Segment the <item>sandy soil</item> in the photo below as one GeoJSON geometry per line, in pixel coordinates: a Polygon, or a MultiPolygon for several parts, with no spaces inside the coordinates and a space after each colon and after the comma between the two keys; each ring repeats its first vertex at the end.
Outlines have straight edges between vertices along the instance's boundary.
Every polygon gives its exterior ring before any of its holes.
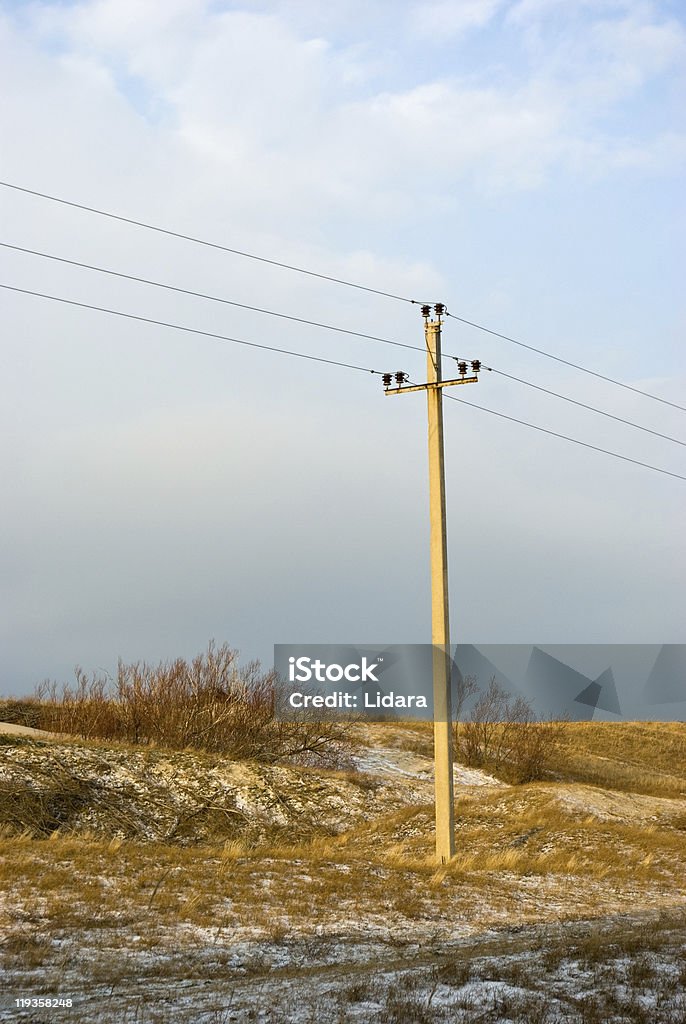
{"type": "Polygon", "coordinates": [[[10,723],[0,722],[0,733],[19,735],[39,739],[53,739],[58,738],[57,734],[53,734],[45,731],[10,723]]]}

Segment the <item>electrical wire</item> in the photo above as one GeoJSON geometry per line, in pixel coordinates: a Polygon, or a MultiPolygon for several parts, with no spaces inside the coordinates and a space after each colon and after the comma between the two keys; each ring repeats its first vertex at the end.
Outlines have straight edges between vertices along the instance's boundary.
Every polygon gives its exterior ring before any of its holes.
{"type": "Polygon", "coordinates": [[[582,365],[570,361],[539,348],[533,346],[452,313],[446,311],[446,316],[496,337],[575,369],[638,394],[655,401],[686,412],[686,407],[680,405],[600,373],[582,365]]]}
{"type": "MultiPolygon", "coordinates": [[[[414,305],[435,305],[422,300],[418,300],[286,263],[230,247],[166,228],[35,190],[6,181],[0,180],[0,186],[73,208],[184,240],[312,277],[414,305]]],[[[686,407],[662,398],[573,362],[452,313],[446,310],[445,315],[474,328],[539,354],[585,373],[653,400],[685,412],[686,407]]]]}
{"type": "Polygon", "coordinates": [[[173,237],[294,272],[395,300],[412,304],[426,304],[421,301],[347,280],[237,249],[170,229],[94,207],[72,201],[5,181],[0,180],[0,186],[124,223],[143,228],[168,236],[173,237]]]}
{"type": "Polygon", "coordinates": [[[232,337],[213,332],[205,331],[169,322],[146,317],[49,294],[0,283],[0,288],[22,294],[37,297],[81,308],[102,312],[132,320],[164,327],[192,334],[263,350],[291,356],[377,375],[381,375],[384,372],[332,359],[232,337]]]}
{"type": "Polygon", "coordinates": [[[686,447],[686,442],[672,436],[667,435],[585,403],[579,401],[568,396],[563,395],[529,381],[520,378],[482,363],[482,369],[535,389],[556,398],[593,412],[658,437],[686,447]]]}
{"type": "MultiPolygon", "coordinates": [[[[102,312],[127,319],[169,328],[196,335],[277,353],[381,376],[383,372],[358,365],[296,351],[249,341],[185,326],[78,301],[6,284],[0,283],[1,289],[17,293],[45,299],[76,307],[102,312]]],[[[491,414],[559,438],[657,472],[679,479],[686,480],[686,476],[681,475],[599,447],[479,405],[446,394],[446,397],[491,414]]]]}
{"type": "Polygon", "coordinates": [[[299,317],[217,296],[126,273],[16,245],[0,241],[0,247],[16,251],[122,279],[131,281],[177,293],[199,298],[287,320],[357,337],[411,350],[424,351],[421,347],[381,337],[299,317]]]}
{"type": "Polygon", "coordinates": [[[666,475],[686,481],[686,476],[623,455],[557,432],[492,409],[487,408],[446,393],[446,398],[510,421],[587,448],[657,472],[666,475]]]}
{"type": "MultiPolygon", "coordinates": [[[[91,264],[0,241],[0,247],[87,270],[181,294],[199,298],[323,329],[414,351],[429,352],[428,348],[409,344],[378,336],[283,313],[228,299],[218,296],[91,264]]],[[[533,388],[549,395],[646,432],[681,445],[686,446],[686,442],[561,394],[482,363],[483,368],[516,382],[533,388]]],[[[463,357],[446,354],[442,357],[460,361],[463,357]]]]}

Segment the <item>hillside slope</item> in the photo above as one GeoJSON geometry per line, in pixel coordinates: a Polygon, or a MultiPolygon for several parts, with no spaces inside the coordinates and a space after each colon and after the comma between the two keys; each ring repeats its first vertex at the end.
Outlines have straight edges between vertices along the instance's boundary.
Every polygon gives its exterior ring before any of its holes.
{"type": "MultiPolygon", "coordinates": [[[[686,799],[657,792],[636,792],[577,781],[577,761],[565,779],[563,750],[553,780],[511,787],[478,770],[457,768],[457,858],[441,868],[433,863],[432,761],[421,745],[423,733],[383,725],[361,731],[351,770],[341,772],[227,761],[214,755],[7,736],[0,746],[1,961],[7,993],[71,993],[79,1000],[79,1021],[308,1021],[316,1019],[387,1022],[484,1020],[677,1021],[686,1019],[679,997],[686,978],[686,799]]],[[[5,1005],[0,1020],[74,1020],[64,1008],[42,1016],[5,1005]]],[[[625,783],[633,768],[622,759],[618,725],[614,753],[625,783]]],[[[640,771],[666,772],[666,766],[643,764],[640,771]]],[[[675,766],[669,787],[678,787],[681,766],[675,766]]]]}

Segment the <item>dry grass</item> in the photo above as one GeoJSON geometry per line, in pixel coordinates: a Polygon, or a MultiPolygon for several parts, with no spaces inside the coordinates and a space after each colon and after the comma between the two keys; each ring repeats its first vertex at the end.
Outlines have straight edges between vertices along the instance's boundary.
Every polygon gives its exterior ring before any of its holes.
{"type": "Polygon", "coordinates": [[[355,930],[381,915],[400,931],[411,921],[459,920],[484,925],[505,919],[536,920],[546,913],[535,888],[543,880],[551,915],[573,918],[610,909],[667,905],[680,899],[686,870],[686,849],[681,832],[666,819],[659,822],[603,821],[560,803],[554,786],[536,784],[471,797],[458,802],[458,856],[448,865],[437,870],[432,855],[431,805],[404,808],[334,836],[319,835],[303,842],[268,841],[258,845],[236,836],[219,846],[188,847],[89,837],[71,838],[54,832],[50,842],[38,842],[26,835],[0,839],[0,882],[25,907],[42,905],[41,917],[48,930],[71,928],[121,928],[124,918],[152,942],[157,930],[185,925],[208,928],[223,920],[227,929],[255,928],[270,936],[283,927],[309,933],[338,921],[355,930]],[[78,900],[73,899],[74,878],[78,878],[78,900]]]}
{"type": "Polygon", "coordinates": [[[402,782],[389,785],[366,773],[293,765],[262,764],[256,761],[232,761],[221,755],[194,751],[171,751],[118,743],[66,741],[37,742],[10,735],[0,747],[0,826],[7,834],[27,832],[40,839],[55,832],[79,834],[90,831],[101,837],[146,841],[163,841],[176,845],[218,845],[228,840],[240,840],[253,845],[297,843],[344,832],[354,824],[408,802],[402,782]]]}
{"type": "MultiPolygon", "coordinates": [[[[558,889],[534,890],[529,906],[518,899],[524,889],[526,861],[517,858],[436,869],[427,856],[410,860],[389,846],[372,859],[355,842],[317,841],[308,847],[251,849],[234,841],[221,848],[200,851],[161,844],[113,843],[56,837],[45,843],[22,837],[0,841],[0,884],[15,895],[16,904],[0,952],[4,966],[31,987],[38,973],[58,990],[74,938],[88,950],[87,989],[126,990],[134,976],[138,987],[196,982],[226,990],[243,985],[247,1007],[257,998],[275,1005],[273,1021],[303,1019],[276,1011],[292,991],[296,1005],[318,1004],[319,1019],[386,1022],[502,1020],[535,1022],[543,1005],[553,1021],[582,1019],[553,1014],[557,988],[568,992],[570,976],[591,991],[596,1022],[612,1020],[612,1000],[621,986],[622,999],[657,986],[665,1011],[645,1020],[675,1023],[679,1016],[665,1016],[686,977],[686,960],[674,936],[686,920],[684,912],[634,916],[650,891],[650,879],[611,879],[612,898],[597,899],[608,883],[585,889],[567,875],[558,889]],[[478,984],[500,986],[490,1011],[477,1000],[478,984]],[[582,919],[625,909],[633,918],[593,925],[582,919]],[[670,963],[670,973],[658,972],[653,954],[670,963]],[[358,1004],[371,1002],[362,1017],[346,1016],[358,1004]],[[421,935],[419,951],[410,944],[421,935]],[[451,1011],[441,1014],[449,996],[451,1011]],[[335,1007],[320,1002],[335,997],[335,1007]],[[450,948],[461,934],[458,951],[450,948]]],[[[662,889],[665,905],[677,898],[678,880],[662,889]]],[[[178,1012],[160,1020],[201,1019],[197,1014],[183,1019],[178,1012]]],[[[108,1021],[126,1019],[111,1012],[108,1021]]]]}
{"type": "MultiPolygon", "coordinates": [[[[686,797],[686,723],[634,722],[567,722],[561,724],[555,747],[551,751],[544,777],[563,782],[578,782],[621,791],[671,798],[686,797]]],[[[369,727],[384,745],[429,757],[433,756],[433,726],[429,723],[413,723],[406,725],[391,725],[379,724],[369,727]]],[[[507,765],[491,763],[484,766],[497,777],[507,781],[513,781],[507,765]]],[[[460,754],[460,744],[456,743],[456,760],[465,763],[460,754]]],[[[458,734],[464,728],[460,724],[458,734]]]]}
{"type": "MultiPolygon", "coordinates": [[[[300,957],[292,978],[363,955],[383,958],[355,980],[350,966],[337,982],[340,1002],[330,1008],[333,1020],[413,1021],[438,1020],[439,995],[453,992],[452,1020],[552,1021],[560,1006],[540,994],[544,974],[552,989],[571,969],[593,973],[594,987],[574,1021],[644,1020],[613,1004],[618,986],[637,998],[643,987],[661,984],[665,1007],[676,1013],[671,979],[686,981],[686,968],[674,952],[668,978],[655,980],[652,960],[668,943],[658,914],[684,905],[686,802],[669,798],[682,794],[686,760],[677,761],[685,736],[683,725],[577,723],[565,725],[554,780],[510,787],[462,789],[457,802],[457,858],[440,868],[433,861],[433,805],[402,801],[403,783],[358,773],[228,762],[223,756],[103,743],[34,744],[14,737],[0,748],[0,806],[7,830],[0,837],[0,890],[13,896],[0,905],[0,961],[26,983],[39,975],[57,990],[75,944],[89,950],[88,984],[125,987],[134,974],[139,984],[201,976],[226,988],[226,978],[269,978],[286,953],[300,957]],[[218,773],[238,771],[283,815],[275,829],[255,830],[253,811],[229,830],[217,824],[195,832],[194,817],[163,842],[109,827],[70,834],[64,807],[114,800],[117,764],[140,765],[138,780],[188,770],[202,791],[218,773]],[[7,786],[8,763],[48,760],[51,788],[7,786]],[[419,936],[419,966],[402,968],[405,981],[391,986],[378,976],[384,964],[407,952],[419,936]],[[472,978],[502,985],[492,1014],[461,989],[472,978]],[[603,928],[573,922],[649,912],[645,925],[603,928]],[[544,938],[526,937],[536,957],[522,958],[519,929],[549,922],[544,938]],[[100,788],[86,789],[78,758],[99,765],[100,788]],[[333,832],[324,810],[335,796],[342,826],[333,832]],[[445,953],[449,943],[474,941],[456,961],[445,953]],[[603,789],[596,774],[603,764],[613,787],[603,789]],[[367,997],[377,1007],[353,1014],[367,997]],[[557,935],[560,921],[580,930],[557,935]],[[489,928],[498,934],[487,944],[480,938],[489,928]]],[[[372,733],[385,746],[421,745],[429,729],[379,724],[372,733]]]]}
{"type": "Polygon", "coordinates": [[[581,722],[567,724],[564,729],[556,753],[551,762],[551,771],[556,778],[602,786],[606,788],[665,797],[686,797],[686,723],[626,722],[619,723],[581,722]]]}

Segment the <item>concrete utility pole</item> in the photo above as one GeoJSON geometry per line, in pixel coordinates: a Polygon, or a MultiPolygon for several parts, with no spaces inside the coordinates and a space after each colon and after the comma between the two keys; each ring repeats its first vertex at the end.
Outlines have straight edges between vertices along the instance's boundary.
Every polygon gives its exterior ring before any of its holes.
{"type": "MultiPolygon", "coordinates": [[[[442,393],[440,386],[427,389],[430,523],[431,590],[432,616],[434,727],[436,856],[439,863],[445,863],[453,857],[455,852],[454,825],[453,760],[448,577],[442,393]]],[[[427,380],[430,385],[442,382],[441,359],[441,315],[434,320],[425,317],[425,333],[427,349],[427,380]]]]}
{"type": "MultiPolygon", "coordinates": [[[[467,361],[458,361],[460,378],[444,381],[442,377],[441,354],[441,333],[443,304],[435,304],[436,319],[430,319],[430,306],[422,306],[427,354],[427,383],[422,385],[407,384],[407,375],[401,372],[383,375],[386,394],[398,394],[412,391],[427,390],[430,518],[430,539],[432,615],[435,785],[435,814],[436,858],[439,863],[446,863],[455,855],[450,643],[445,482],[442,397],[442,387],[479,381],[477,376],[466,377],[467,361]],[[394,376],[398,387],[390,388],[394,376]]],[[[471,362],[472,371],[479,372],[480,361],[471,362]]]]}

